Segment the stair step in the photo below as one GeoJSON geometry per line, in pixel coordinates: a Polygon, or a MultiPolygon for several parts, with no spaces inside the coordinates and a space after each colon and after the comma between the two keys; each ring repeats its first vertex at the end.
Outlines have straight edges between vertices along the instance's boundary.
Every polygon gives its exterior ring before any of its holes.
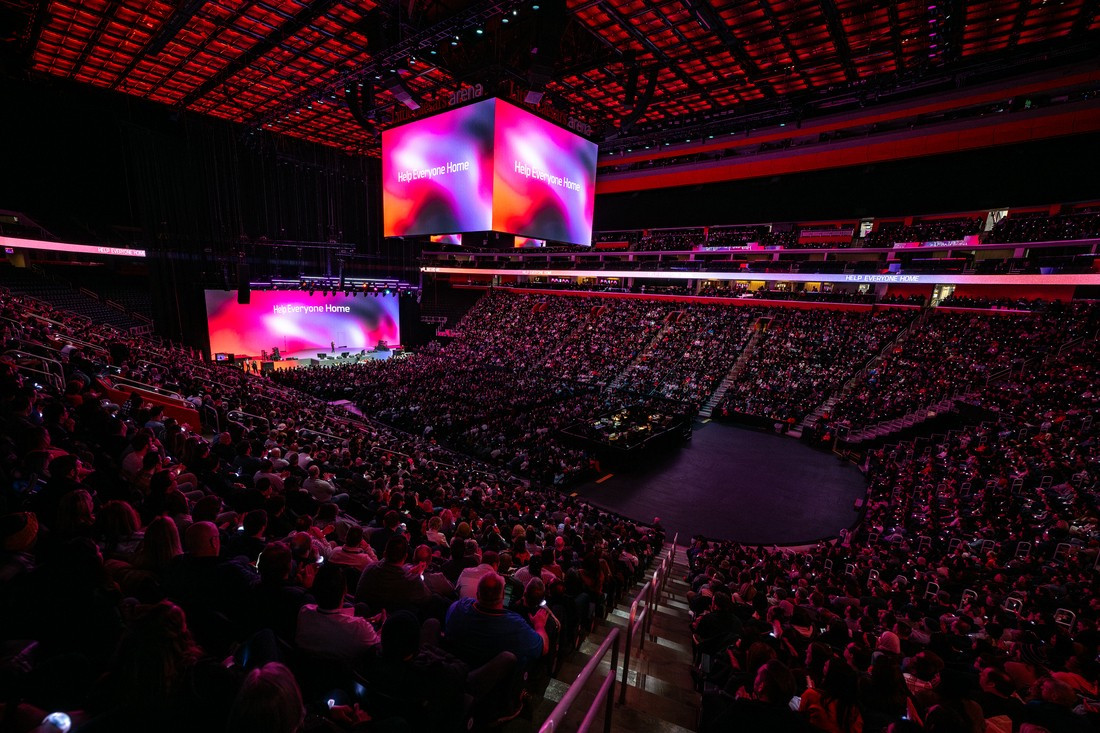
{"type": "MultiPolygon", "coordinates": [[[[662,630],[655,620],[646,639],[646,645],[654,644],[656,649],[663,649],[662,652],[654,652],[654,656],[660,655],[664,658],[672,659],[686,648],[687,655],[691,656],[691,628],[685,620],[682,624],[668,630],[662,630]]],[[[584,641],[599,645],[613,628],[618,628],[620,634],[626,634],[626,621],[620,624],[609,624],[596,627],[587,637],[584,641]]],[[[636,631],[632,642],[637,649],[640,631],[636,631]]]]}
{"type": "MultiPolygon", "coordinates": [[[[690,653],[690,645],[691,635],[688,617],[672,617],[658,613],[653,617],[650,629],[650,639],[654,636],[661,638],[672,644],[687,645],[690,653]]],[[[592,634],[597,634],[602,628],[606,628],[608,634],[611,627],[618,627],[624,634],[629,620],[627,614],[620,616],[609,615],[604,621],[606,625],[593,630],[592,634]]],[[[601,637],[606,636],[605,632],[601,637]]]]}
{"type": "Polygon", "coordinates": [[[691,700],[686,702],[678,699],[662,697],[649,691],[628,686],[625,704],[617,707],[613,715],[612,730],[626,732],[646,731],[656,733],[685,733],[697,729],[700,704],[698,693],[694,694],[691,700]]]}
{"type": "Polygon", "coordinates": [[[681,611],[685,614],[685,618],[690,609],[686,601],[682,600],[682,595],[681,598],[666,598],[662,600],[662,605],[681,611]]]}
{"type": "MultiPolygon", "coordinates": [[[[643,687],[634,686],[634,682],[639,679],[634,670],[635,665],[632,660],[625,706],[616,705],[613,717],[613,729],[656,731],[668,730],[659,724],[655,727],[616,728],[614,718],[627,709],[643,713],[653,719],[670,723],[680,727],[671,730],[692,729],[696,726],[699,704],[699,694],[693,690],[669,686],[661,680],[643,675],[639,678],[643,687]]],[[[583,716],[583,712],[591,703],[609,669],[609,659],[602,663],[573,705],[568,718],[572,719],[576,713],[578,722],[583,716]]],[[[561,670],[565,679],[572,679],[584,666],[568,670],[571,676],[565,677],[566,669],[561,670]]],[[[620,689],[616,684],[616,701],[620,689]]],[[[563,730],[572,728],[563,725],[563,730]]]]}
{"type": "MultiPolygon", "coordinates": [[[[696,694],[691,673],[691,664],[678,654],[666,655],[667,650],[659,647],[654,651],[649,645],[639,650],[635,644],[631,649],[630,670],[627,676],[628,684],[669,696],[687,699],[696,694]]],[[[585,642],[574,656],[561,667],[558,677],[562,682],[575,680],[590,659],[590,655],[598,650],[598,644],[585,642]]],[[[601,662],[599,676],[605,675],[610,666],[610,655],[601,662]]],[[[621,648],[616,671],[617,678],[621,678],[624,652],[621,648]]]]}
{"type": "MultiPolygon", "coordinates": [[[[689,705],[672,699],[665,698],[643,691],[635,691],[628,689],[626,704],[620,705],[616,702],[613,708],[611,729],[615,733],[637,733],[643,731],[658,733],[688,733],[696,728],[698,713],[698,700],[689,705]]],[[[594,699],[598,688],[598,684],[589,686],[578,696],[562,724],[556,728],[561,731],[575,730],[594,699]]],[[[603,708],[600,706],[594,729],[602,728],[603,708]]],[[[505,728],[510,733],[521,729],[505,728]]]]}
{"type": "MultiPolygon", "coordinates": [[[[686,658],[690,658],[692,653],[690,628],[685,621],[682,631],[678,634],[674,631],[663,633],[647,636],[646,647],[652,644],[656,647],[666,649],[671,653],[685,655],[686,658]]],[[[613,624],[620,627],[625,633],[626,620],[619,624],[613,624]]],[[[655,620],[653,631],[661,632],[655,620]]]]}

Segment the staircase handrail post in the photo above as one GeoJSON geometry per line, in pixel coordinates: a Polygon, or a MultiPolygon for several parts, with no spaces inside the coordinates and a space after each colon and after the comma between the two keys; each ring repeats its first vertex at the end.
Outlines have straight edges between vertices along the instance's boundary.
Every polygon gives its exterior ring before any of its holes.
{"type": "MultiPolygon", "coordinates": [[[[618,662],[620,640],[617,634],[612,646],[610,666],[608,674],[601,686],[601,695],[597,696],[597,700],[603,697],[605,710],[604,725],[604,733],[611,733],[613,712],[614,708],[615,672],[618,662]]],[[[582,723],[579,733],[584,733],[587,729],[587,717],[582,723]]]]}
{"type": "Polygon", "coordinates": [[[664,563],[662,560],[662,565],[655,572],[646,590],[646,598],[645,602],[646,612],[645,622],[639,645],[639,650],[644,647],[646,635],[650,633],[655,612],[661,579],[661,574],[664,568],[664,563]]]}
{"type": "MultiPolygon", "coordinates": [[[[621,704],[625,702],[627,682],[627,677],[629,669],[633,636],[638,607],[639,599],[635,598],[631,605],[625,633],[625,645],[621,678],[619,702],[621,704]]],[[[610,672],[613,676],[615,671],[613,667],[610,672]]]]}

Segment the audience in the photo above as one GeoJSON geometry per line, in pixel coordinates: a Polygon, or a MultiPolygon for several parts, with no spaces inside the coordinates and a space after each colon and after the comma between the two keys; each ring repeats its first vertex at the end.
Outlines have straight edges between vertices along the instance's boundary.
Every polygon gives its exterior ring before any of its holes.
{"type": "Polygon", "coordinates": [[[943,436],[924,453],[913,443],[868,451],[866,516],[843,541],[790,552],[697,540],[689,551],[706,729],[820,730],[979,730],[986,719],[1061,731],[1095,729],[1099,638],[1094,571],[1098,551],[1097,440],[1100,379],[1093,345],[1098,315],[1085,305],[1046,306],[1026,315],[932,314],[912,323],[913,310],[883,309],[867,313],[488,294],[460,326],[461,338],[400,361],[281,374],[279,381],[198,362],[185,352],[84,323],[17,297],[0,296],[0,335],[24,354],[0,359],[0,467],[7,481],[0,499],[0,622],[6,649],[23,661],[4,672],[9,697],[47,710],[71,710],[82,730],[350,730],[389,723],[445,731],[502,721],[522,711],[524,677],[578,644],[595,613],[605,612],[662,545],[662,534],[552,488],[593,473],[592,456],[557,440],[557,429],[649,399],[672,399],[693,412],[742,357],[748,386],[731,388],[726,409],[784,423],[800,420],[901,334],[905,334],[829,420],[873,419],[935,396],[963,374],[998,375],[967,396],[991,418],[943,436]],[[140,395],[112,399],[105,378],[112,373],[182,394],[200,417],[186,426],[140,395]],[[23,377],[39,353],[58,354],[65,345],[61,385],[41,385],[23,377]],[[366,408],[364,420],[321,399],[351,399],[366,408]]]}
{"type": "Polygon", "coordinates": [[[1017,214],[1011,213],[996,223],[990,231],[983,235],[983,243],[1021,243],[1051,241],[1076,240],[1100,237],[1100,212],[1093,210],[1053,215],[1042,212],[1017,214]]]}
{"type": "Polygon", "coordinates": [[[858,366],[865,363],[895,337],[915,315],[910,310],[886,309],[871,313],[816,309],[778,312],[758,324],[758,341],[743,368],[744,378],[736,380],[727,392],[718,409],[720,414],[731,416],[742,415],[760,418],[787,428],[794,427],[840,388],[858,366]]]}

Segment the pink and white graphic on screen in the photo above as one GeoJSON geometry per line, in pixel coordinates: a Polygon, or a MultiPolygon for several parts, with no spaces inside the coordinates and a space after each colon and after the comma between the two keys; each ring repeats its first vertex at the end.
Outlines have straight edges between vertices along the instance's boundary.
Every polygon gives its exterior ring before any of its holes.
{"type": "Polygon", "coordinates": [[[490,230],[492,222],[493,100],[488,100],[385,131],[382,136],[382,159],[384,236],[396,236],[490,230]]]}
{"type": "Polygon", "coordinates": [[[340,351],[358,352],[364,349],[373,349],[380,340],[391,346],[400,344],[399,317],[399,298],[394,295],[348,297],[343,294],[322,295],[299,291],[252,291],[249,305],[238,304],[236,291],[205,291],[211,352],[235,354],[255,358],[277,346],[283,356],[314,357],[320,352],[331,353],[333,345],[340,351]]]}
{"type": "Polygon", "coordinates": [[[522,236],[585,245],[590,245],[594,202],[597,145],[513,105],[497,100],[494,153],[493,230],[522,236]]]}

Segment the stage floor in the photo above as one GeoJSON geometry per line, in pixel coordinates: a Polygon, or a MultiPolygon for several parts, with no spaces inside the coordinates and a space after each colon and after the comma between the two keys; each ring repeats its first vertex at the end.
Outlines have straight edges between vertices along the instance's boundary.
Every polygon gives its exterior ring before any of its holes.
{"type": "Polygon", "coordinates": [[[754,544],[802,544],[837,535],[840,529],[849,527],[859,518],[853,503],[865,495],[865,481],[859,469],[829,453],[813,449],[791,438],[720,423],[697,424],[691,441],[678,451],[651,464],[637,473],[617,473],[599,483],[593,481],[577,489],[578,494],[598,505],[646,523],[659,516],[669,536],[679,531],[681,544],[686,544],[694,534],[754,544]]]}
{"type": "MultiPolygon", "coordinates": [[[[341,363],[353,363],[358,355],[360,357],[361,349],[350,350],[346,348],[337,347],[336,352],[317,350],[296,352],[282,355],[284,359],[291,357],[301,360],[311,359],[320,360],[319,355],[323,353],[324,357],[323,361],[335,360],[341,363]],[[341,356],[345,353],[349,353],[347,357],[341,356]]],[[[388,358],[394,352],[390,350],[376,351],[368,349],[361,355],[360,360],[388,358]]]]}
{"type": "MultiPolygon", "coordinates": [[[[310,366],[335,366],[343,364],[351,364],[373,360],[384,360],[390,358],[395,352],[391,350],[376,351],[370,350],[362,354],[355,352],[347,357],[342,357],[340,351],[334,356],[330,353],[325,355],[324,359],[318,359],[319,351],[309,352],[299,352],[295,354],[287,355],[297,357],[294,359],[287,359],[271,362],[275,370],[292,369],[310,366]]],[[[264,362],[257,358],[237,357],[237,361],[245,363],[248,369],[254,368],[259,369],[264,362]]]]}

